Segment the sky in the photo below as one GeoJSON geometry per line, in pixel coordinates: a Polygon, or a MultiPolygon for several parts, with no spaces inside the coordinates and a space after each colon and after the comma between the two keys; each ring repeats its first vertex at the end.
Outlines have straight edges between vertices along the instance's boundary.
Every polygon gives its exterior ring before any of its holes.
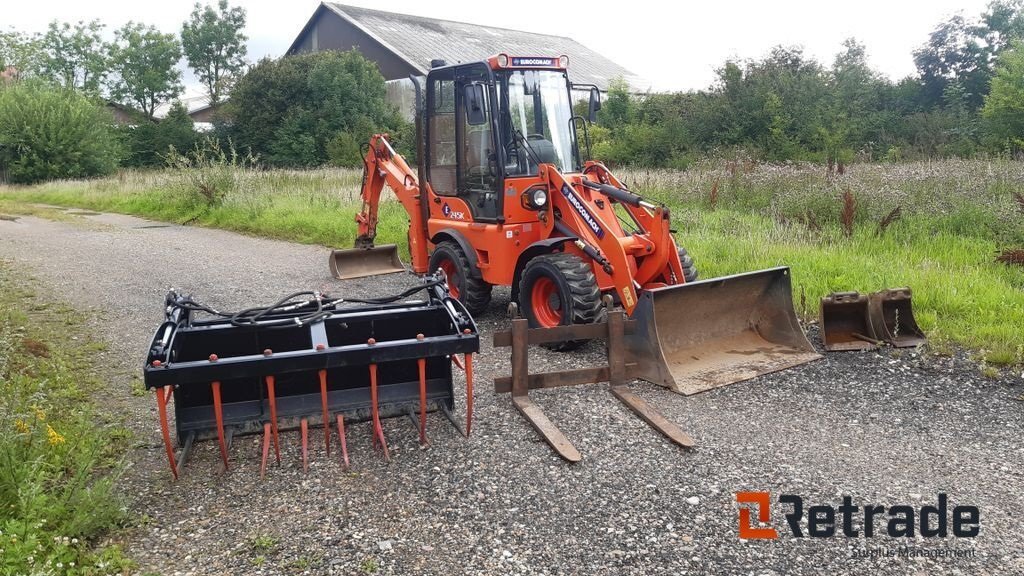
{"type": "MultiPolygon", "coordinates": [[[[404,13],[571,37],[652,82],[655,90],[664,91],[704,89],[715,80],[715,70],[728,59],[758,59],[776,45],[803,46],[805,54],[830,65],[844,38],[854,37],[866,45],[869,62],[875,69],[896,80],[915,72],[911,52],[926,41],[931,29],[958,11],[971,18],[981,15],[989,0],[863,0],[843,3],[817,0],[671,2],[667,0],[655,1],[583,2],[539,0],[517,0],[511,3],[497,2],[398,0],[379,2],[344,0],[338,3],[404,13]]],[[[52,19],[70,21],[98,19],[107,24],[109,33],[129,20],[145,22],[167,32],[177,32],[191,11],[194,1],[176,0],[143,3],[138,0],[45,0],[41,3],[6,0],[0,11],[0,29],[12,28],[27,32],[43,31],[52,19]]],[[[250,60],[281,56],[320,3],[312,0],[228,0],[247,9],[250,60]]],[[[196,81],[187,74],[186,85],[196,81]]]]}

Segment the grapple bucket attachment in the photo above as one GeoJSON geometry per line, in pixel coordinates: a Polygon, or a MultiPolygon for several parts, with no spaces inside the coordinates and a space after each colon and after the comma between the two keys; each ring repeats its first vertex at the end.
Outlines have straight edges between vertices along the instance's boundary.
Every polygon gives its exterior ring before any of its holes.
{"type": "Polygon", "coordinates": [[[637,330],[626,338],[631,374],[683,394],[689,395],[802,364],[819,358],[800,327],[793,307],[789,267],[770,269],[643,291],[631,317],[638,323],[637,330]]]}
{"type": "Polygon", "coordinates": [[[904,287],[884,290],[872,293],[869,298],[869,303],[868,307],[870,320],[874,331],[875,338],[891,343],[894,347],[913,347],[924,343],[926,339],[924,334],[915,321],[913,314],[910,288],[904,287]]]}
{"type": "Polygon", "coordinates": [[[348,279],[407,271],[399,256],[397,246],[391,244],[372,247],[359,247],[351,249],[333,250],[330,256],[329,263],[332,275],[338,279],[348,279]]]}
{"type": "Polygon", "coordinates": [[[820,308],[820,329],[825,348],[829,351],[844,351],[875,349],[880,344],[870,321],[868,296],[855,291],[833,293],[821,299],[820,308]]]}
{"type": "Polygon", "coordinates": [[[271,438],[280,461],[278,430],[300,429],[304,466],[309,426],[323,427],[325,448],[329,455],[334,422],[346,466],[345,423],[370,421],[374,443],[387,455],[387,446],[380,420],[390,416],[418,415],[421,443],[426,441],[426,412],[441,409],[450,419],[454,404],[452,360],[456,354],[465,354],[467,402],[472,402],[471,355],[479,350],[478,331],[471,317],[442,282],[427,286],[428,300],[354,306],[333,302],[314,301],[279,307],[278,311],[244,322],[229,317],[195,318],[195,309],[181,303],[191,299],[168,295],[167,318],[155,334],[144,370],[146,388],[156,392],[164,440],[173,475],[177,476],[194,441],[217,438],[226,470],[231,437],[263,433],[263,466],[265,470],[271,438]],[[166,403],[173,401],[174,426],[180,451],[177,458],[170,437],[166,403]]]}

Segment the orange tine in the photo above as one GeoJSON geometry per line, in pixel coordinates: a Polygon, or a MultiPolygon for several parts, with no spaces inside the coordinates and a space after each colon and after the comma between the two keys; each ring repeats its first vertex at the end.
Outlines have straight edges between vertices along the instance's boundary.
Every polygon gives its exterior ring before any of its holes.
{"type": "Polygon", "coordinates": [[[301,447],[303,467],[303,471],[308,471],[308,423],[306,418],[302,418],[300,422],[301,440],[301,447]]]}
{"type": "Polygon", "coordinates": [[[271,427],[270,423],[264,423],[264,428],[262,446],[262,458],[260,476],[262,480],[265,476],[269,453],[269,449],[271,434],[271,427]]]}
{"type": "Polygon", "coordinates": [[[343,464],[345,470],[349,470],[349,460],[347,450],[346,436],[345,431],[343,415],[339,412],[336,416],[336,421],[341,445],[343,464]]]}
{"type": "MultiPolygon", "coordinates": [[[[427,444],[426,433],[426,397],[427,393],[426,386],[426,358],[421,358],[417,360],[419,376],[420,412],[420,441],[421,445],[427,444]]],[[[421,333],[415,337],[420,341],[424,340],[425,336],[421,333]]]]}
{"type": "Polygon", "coordinates": [[[466,385],[466,438],[470,436],[473,414],[473,363],[473,356],[471,352],[464,355],[465,359],[466,385]]]}
{"type": "Polygon", "coordinates": [[[451,357],[452,361],[455,365],[457,367],[461,370],[465,370],[465,369],[462,363],[454,353],[451,357]]]}
{"type": "Polygon", "coordinates": [[[322,407],[322,414],[326,454],[330,456],[330,424],[328,407],[327,384],[327,370],[322,368],[319,372],[319,377],[322,407]]]}
{"type": "MultiPolygon", "coordinates": [[[[280,452],[278,434],[278,426],[276,406],[275,381],[275,377],[267,375],[265,379],[267,387],[268,401],[271,415],[272,437],[275,450],[276,461],[280,465],[280,452]]],[[[264,356],[272,356],[272,350],[268,348],[264,350],[264,356]]]]}
{"type": "MultiPolygon", "coordinates": [[[[375,441],[379,439],[383,450],[385,459],[389,461],[390,457],[387,444],[380,421],[379,412],[377,388],[377,365],[371,362],[369,369],[371,384],[371,407],[373,427],[373,434],[375,441]]],[[[366,342],[370,347],[376,344],[375,339],[371,338],[366,342]]]]}
{"type": "Polygon", "coordinates": [[[221,382],[215,381],[211,384],[213,395],[214,409],[221,455],[225,467],[225,471],[229,470],[228,454],[226,445],[221,398],[221,382]]]}
{"type": "Polygon", "coordinates": [[[169,428],[166,405],[173,389],[170,385],[159,388],[155,389],[162,436],[173,477],[176,481],[178,478],[178,472],[174,454],[174,449],[170,439],[169,428]]]}

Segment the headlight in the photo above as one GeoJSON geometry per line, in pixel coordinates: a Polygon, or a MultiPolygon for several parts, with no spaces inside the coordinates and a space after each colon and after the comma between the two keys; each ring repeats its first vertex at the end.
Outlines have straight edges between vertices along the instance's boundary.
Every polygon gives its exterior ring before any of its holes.
{"type": "Polygon", "coordinates": [[[525,208],[535,210],[542,210],[546,208],[549,200],[547,189],[542,187],[537,187],[527,190],[522,197],[522,203],[525,208]]]}
{"type": "Polygon", "coordinates": [[[499,54],[497,58],[498,65],[503,68],[508,66],[509,60],[507,54],[499,54]]]}
{"type": "Polygon", "coordinates": [[[567,68],[568,66],[569,60],[568,56],[564,55],[563,55],[559,57],[558,62],[560,68],[567,68]]]}

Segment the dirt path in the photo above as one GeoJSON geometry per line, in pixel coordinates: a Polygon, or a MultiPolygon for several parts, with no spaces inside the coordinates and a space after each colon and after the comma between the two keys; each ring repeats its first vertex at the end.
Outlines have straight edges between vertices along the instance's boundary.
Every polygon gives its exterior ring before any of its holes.
{"type": "MultiPolygon", "coordinates": [[[[270,302],[287,292],[320,287],[365,295],[391,293],[412,282],[412,276],[394,275],[341,284],[328,277],[326,249],[247,237],[221,231],[168,225],[117,215],[84,215],[65,223],[30,217],[0,221],[0,256],[43,281],[61,298],[99,315],[97,336],[111,342],[106,359],[112,379],[108,402],[128,420],[139,436],[123,486],[138,525],[127,533],[127,551],[146,570],[164,574],[502,574],[865,573],[1024,574],[1021,526],[1024,504],[1024,410],[1019,378],[998,382],[981,378],[967,360],[870,353],[833,355],[804,367],[685,399],[641,382],[633,388],[694,436],[700,447],[689,453],[674,449],[635,418],[600,385],[535,394],[538,401],[584,454],[583,462],[569,467],[551,454],[505,399],[490,392],[491,379],[508,371],[507,353],[490,349],[490,334],[503,324],[508,291],[499,291],[489,312],[479,318],[485,345],[478,363],[477,416],[472,439],[462,439],[438,417],[430,421],[431,449],[419,450],[413,427],[403,420],[384,423],[398,454],[389,466],[373,455],[366,428],[358,425],[349,436],[356,470],[349,474],[314,448],[308,475],[301,472],[295,434],[286,436],[286,463],[259,481],[257,439],[239,439],[232,449],[233,471],[218,476],[214,446],[201,444],[180,482],[172,483],[162,454],[153,399],[130,394],[152,331],[160,321],[163,296],[173,286],[226,309],[270,302]],[[776,541],[739,541],[734,493],[747,490],[800,495],[806,504],[840,504],[845,494],[861,505],[930,504],[941,491],[955,504],[974,504],[981,508],[981,534],[974,539],[792,538],[786,528],[783,506],[773,507],[772,523],[782,534],[776,541]],[[924,551],[972,550],[974,558],[852,558],[860,550],[898,551],[904,546],[924,551]]],[[[600,353],[594,347],[575,354],[538,353],[538,360],[563,368],[581,365],[600,353]]]]}

